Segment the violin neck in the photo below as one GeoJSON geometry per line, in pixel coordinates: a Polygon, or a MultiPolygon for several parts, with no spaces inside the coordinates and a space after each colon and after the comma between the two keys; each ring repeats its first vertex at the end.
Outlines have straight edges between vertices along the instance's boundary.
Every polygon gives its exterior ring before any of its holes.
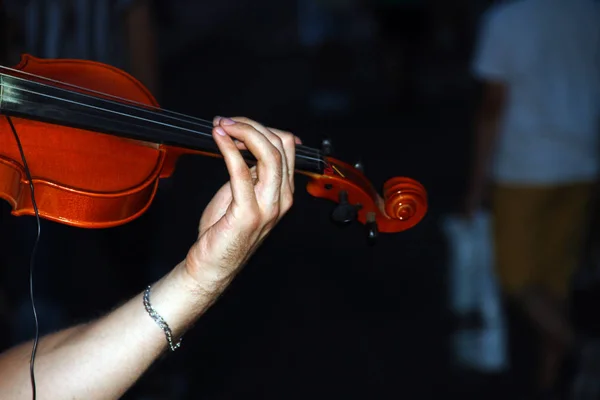
{"type": "MultiPolygon", "coordinates": [[[[184,148],[219,155],[220,151],[212,136],[212,122],[206,121],[121,99],[116,100],[100,97],[94,92],[87,93],[65,89],[19,77],[0,73],[0,113],[7,115],[122,137],[142,141],[184,148]]],[[[320,151],[304,146],[296,146],[296,170],[323,174],[325,163],[320,151]]],[[[249,163],[257,160],[249,151],[242,151],[243,155],[249,163]]]]}

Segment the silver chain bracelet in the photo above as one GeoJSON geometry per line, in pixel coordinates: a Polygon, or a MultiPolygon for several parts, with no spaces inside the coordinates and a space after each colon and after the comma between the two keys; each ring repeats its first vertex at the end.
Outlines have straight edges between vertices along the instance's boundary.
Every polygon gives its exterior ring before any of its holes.
{"type": "Polygon", "coordinates": [[[158,325],[164,332],[171,351],[173,352],[179,348],[181,344],[181,337],[175,345],[173,342],[172,331],[166,322],[153,308],[150,303],[149,297],[151,290],[151,286],[148,286],[144,293],[143,299],[144,305],[146,310],[150,316],[158,325]]]}

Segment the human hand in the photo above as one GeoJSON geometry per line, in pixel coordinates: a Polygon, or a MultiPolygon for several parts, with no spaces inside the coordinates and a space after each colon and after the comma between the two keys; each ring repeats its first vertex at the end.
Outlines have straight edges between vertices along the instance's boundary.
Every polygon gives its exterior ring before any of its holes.
{"type": "Polygon", "coordinates": [[[216,117],[213,122],[213,136],[224,158],[231,180],[219,190],[205,209],[200,221],[198,239],[187,254],[185,267],[189,275],[202,285],[221,285],[228,282],[247,261],[274,227],[291,207],[293,203],[295,156],[295,145],[301,141],[290,133],[266,127],[254,121],[244,118],[235,118],[231,119],[216,117]],[[258,161],[253,167],[248,167],[239,150],[249,150],[258,161]]]}

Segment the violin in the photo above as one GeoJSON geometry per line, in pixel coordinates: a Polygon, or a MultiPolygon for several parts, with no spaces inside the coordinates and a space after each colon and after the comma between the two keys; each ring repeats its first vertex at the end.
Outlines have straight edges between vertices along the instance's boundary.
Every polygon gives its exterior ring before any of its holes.
{"type": "MultiPolygon", "coordinates": [[[[110,228],[127,223],[141,216],[151,205],[161,179],[168,178],[173,174],[179,157],[190,154],[214,157],[222,157],[211,135],[213,122],[162,109],[148,89],[128,73],[114,67],[97,62],[71,59],[41,59],[25,54],[14,68],[0,67],[0,189],[0,197],[9,201],[14,216],[33,215],[71,226],[85,228],[110,228]]],[[[296,173],[309,177],[307,189],[312,196],[337,202],[332,217],[336,222],[346,223],[356,220],[367,227],[369,237],[376,237],[380,232],[389,233],[405,231],[419,223],[427,212],[427,194],[425,188],[414,179],[397,177],[386,181],[381,197],[360,169],[331,157],[326,144],[318,149],[302,145],[296,146],[296,173]]],[[[256,160],[245,150],[243,154],[249,164],[256,160]]]]}

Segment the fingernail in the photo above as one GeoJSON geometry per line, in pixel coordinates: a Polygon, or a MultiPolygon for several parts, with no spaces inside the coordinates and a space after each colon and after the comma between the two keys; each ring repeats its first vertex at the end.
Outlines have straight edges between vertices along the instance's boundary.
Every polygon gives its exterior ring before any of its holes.
{"type": "Polygon", "coordinates": [[[223,125],[231,125],[235,124],[235,121],[232,120],[228,118],[223,118],[222,121],[223,125]]]}
{"type": "Polygon", "coordinates": [[[222,136],[226,136],[226,132],[221,127],[217,127],[216,130],[217,134],[221,135],[222,136]]]}
{"type": "Polygon", "coordinates": [[[222,118],[221,116],[215,116],[214,122],[216,126],[217,125],[220,123],[220,122],[222,118]]]}

